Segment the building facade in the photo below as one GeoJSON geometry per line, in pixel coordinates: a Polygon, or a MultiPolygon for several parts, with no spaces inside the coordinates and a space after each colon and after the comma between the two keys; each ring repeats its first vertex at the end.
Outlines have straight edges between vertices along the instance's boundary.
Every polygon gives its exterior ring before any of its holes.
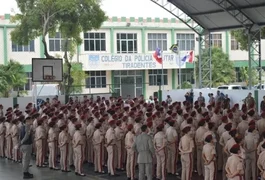
{"type": "MultiPolygon", "coordinates": [[[[181,82],[188,81],[194,83],[194,63],[183,63],[179,60],[186,54],[192,50],[197,55],[199,46],[197,34],[188,28],[187,26],[176,19],[146,18],[139,18],[113,17],[107,20],[100,29],[96,31],[85,32],[81,34],[83,41],[81,45],[76,48],[76,54],[72,60],[83,63],[83,69],[89,76],[86,80],[85,86],[82,91],[87,94],[94,93],[99,93],[116,92],[124,96],[129,95],[134,96],[138,96],[142,94],[146,97],[151,95],[160,88],[167,90],[178,88],[178,80],[179,70],[181,67],[181,82]],[[157,47],[160,47],[163,52],[164,60],[163,67],[153,59],[152,55],[157,47]],[[171,45],[178,43],[181,52],[179,57],[175,57],[169,49],[171,45]]],[[[21,46],[12,42],[10,33],[15,26],[15,24],[10,23],[10,15],[7,14],[0,17],[0,64],[6,64],[11,59],[15,60],[23,64],[28,77],[28,81],[23,90],[31,90],[32,85],[31,80],[31,74],[32,70],[31,63],[31,58],[44,58],[44,52],[42,43],[40,38],[33,40],[26,46],[21,46]]],[[[228,54],[237,71],[241,67],[248,66],[248,53],[245,51],[241,51],[238,43],[231,35],[229,31],[213,33],[211,38],[213,46],[222,48],[224,52],[228,54]]],[[[63,56],[62,48],[63,40],[58,31],[54,36],[47,36],[46,38],[50,55],[63,56]]],[[[262,51],[262,60],[265,60],[265,53],[262,51]]],[[[262,41],[262,47],[264,47],[264,41],[262,41]]]]}

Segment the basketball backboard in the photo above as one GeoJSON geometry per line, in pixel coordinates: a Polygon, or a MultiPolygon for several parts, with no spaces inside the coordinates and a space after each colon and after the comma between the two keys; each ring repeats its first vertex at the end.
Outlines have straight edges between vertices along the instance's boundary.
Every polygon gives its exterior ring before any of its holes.
{"type": "Polygon", "coordinates": [[[62,82],[63,80],[63,60],[61,59],[54,59],[36,58],[32,58],[32,81],[35,82],[62,82]]]}

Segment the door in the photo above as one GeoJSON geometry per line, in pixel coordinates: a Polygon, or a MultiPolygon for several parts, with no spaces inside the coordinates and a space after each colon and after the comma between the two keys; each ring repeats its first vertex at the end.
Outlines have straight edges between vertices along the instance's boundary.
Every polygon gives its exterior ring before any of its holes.
{"type": "Polygon", "coordinates": [[[122,98],[127,98],[128,95],[132,96],[130,97],[135,97],[135,77],[121,77],[121,94],[122,98]]]}

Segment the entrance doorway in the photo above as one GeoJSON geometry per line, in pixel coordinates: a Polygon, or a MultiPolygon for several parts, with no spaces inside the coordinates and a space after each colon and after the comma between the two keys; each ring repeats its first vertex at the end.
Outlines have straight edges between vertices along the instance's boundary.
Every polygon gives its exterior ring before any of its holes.
{"type": "Polygon", "coordinates": [[[131,70],[127,71],[114,71],[114,83],[115,91],[123,98],[127,98],[128,94],[129,95],[133,98],[134,97],[141,96],[139,95],[143,94],[143,79],[144,71],[140,70],[131,70]]]}

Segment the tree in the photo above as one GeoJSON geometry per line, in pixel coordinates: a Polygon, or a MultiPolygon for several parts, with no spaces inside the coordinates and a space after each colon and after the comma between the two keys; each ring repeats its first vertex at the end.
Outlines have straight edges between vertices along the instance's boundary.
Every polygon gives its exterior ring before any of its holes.
{"type": "Polygon", "coordinates": [[[71,75],[71,64],[69,61],[73,55],[77,46],[81,44],[82,40],[80,36],[81,32],[86,32],[93,29],[99,29],[104,21],[107,19],[104,12],[100,7],[100,1],[98,0],[25,0],[17,0],[18,7],[21,13],[15,15],[12,21],[17,23],[16,28],[11,32],[12,41],[22,45],[28,44],[30,40],[32,40],[41,36],[44,47],[44,54],[47,59],[55,58],[49,54],[45,37],[49,34],[53,34],[57,31],[61,32],[61,36],[64,40],[62,47],[64,54],[63,58],[67,68],[64,74],[64,81],[67,82],[67,87],[65,87],[65,93],[69,95],[70,88],[73,82],[71,75]]]}
{"type": "MultiPolygon", "coordinates": [[[[249,77],[249,68],[247,67],[241,67],[239,72],[240,74],[240,78],[242,82],[243,80],[246,84],[247,85],[248,85],[249,77]]],[[[251,75],[251,80],[253,85],[255,85],[259,83],[259,73],[257,69],[256,68],[252,68],[251,75]]]]}
{"type": "Polygon", "coordinates": [[[0,65],[0,90],[1,96],[5,97],[9,97],[13,89],[17,91],[17,96],[19,96],[20,92],[20,88],[24,86],[25,85],[27,81],[25,72],[23,66],[18,62],[13,61],[15,60],[10,60],[8,64],[6,65],[0,65]]]}
{"type": "MultiPolygon", "coordinates": [[[[71,77],[73,78],[73,82],[69,92],[70,94],[75,93],[81,93],[82,91],[82,89],[85,85],[85,80],[87,77],[86,73],[82,70],[82,63],[74,62],[72,62],[71,65],[72,69],[71,67],[71,77]]],[[[67,64],[64,64],[64,66],[67,66],[67,64]]],[[[68,68],[64,68],[65,70],[68,68]]],[[[62,89],[63,91],[64,93],[64,89],[62,89]]]]}
{"type": "MultiPolygon", "coordinates": [[[[216,87],[223,84],[228,84],[235,81],[235,73],[234,66],[233,62],[229,60],[229,56],[222,51],[222,49],[218,48],[212,48],[212,59],[211,63],[212,81],[212,86],[215,87],[216,87]]],[[[209,49],[204,49],[202,53],[202,64],[209,60],[209,49]]],[[[197,77],[196,77],[198,80],[199,66],[198,62],[197,61],[195,65],[196,67],[197,77]]]]}
{"type": "MultiPolygon", "coordinates": [[[[231,35],[235,37],[235,38],[240,44],[240,49],[243,50],[248,50],[248,35],[245,31],[245,29],[238,29],[240,30],[235,30],[231,31],[231,35]]],[[[265,37],[265,28],[262,28],[261,31],[261,38],[264,39],[265,37]]]]}

